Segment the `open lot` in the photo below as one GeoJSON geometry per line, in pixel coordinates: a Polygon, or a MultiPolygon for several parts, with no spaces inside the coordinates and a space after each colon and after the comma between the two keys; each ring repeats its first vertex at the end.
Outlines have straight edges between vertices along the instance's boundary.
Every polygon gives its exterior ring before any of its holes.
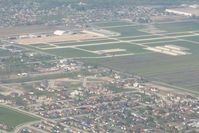
{"type": "Polygon", "coordinates": [[[25,123],[39,120],[40,119],[33,116],[31,116],[27,114],[25,114],[16,110],[3,106],[0,106],[0,123],[3,124],[7,125],[11,127],[15,127],[22,124],[26,124],[25,123]]]}
{"type": "Polygon", "coordinates": [[[17,43],[25,45],[38,44],[44,43],[57,42],[70,41],[79,40],[96,39],[100,38],[104,38],[104,36],[102,36],[99,34],[93,32],[87,31],[82,31],[81,33],[77,34],[66,34],[55,36],[57,35],[52,35],[40,37],[34,37],[20,38],[17,40],[16,41],[17,43]]]}
{"type": "MultiPolygon", "coordinates": [[[[149,80],[156,81],[163,83],[169,86],[180,89],[186,90],[190,92],[195,94],[199,94],[199,81],[198,83],[199,75],[199,61],[198,63],[199,55],[199,23],[195,21],[172,22],[158,23],[147,25],[148,24],[139,25],[134,23],[117,21],[119,22],[112,22],[102,23],[96,24],[98,28],[100,27],[103,29],[108,30],[119,33],[119,36],[108,36],[104,38],[99,38],[86,40],[82,40],[59,42],[46,43],[45,45],[30,45],[33,47],[41,51],[45,52],[66,58],[70,58],[81,59],[85,61],[90,63],[103,65],[111,68],[126,72],[137,74],[149,80]],[[145,48],[152,47],[164,47],[168,45],[172,45],[176,47],[182,47],[189,50],[187,52],[191,54],[175,56],[159,52],[151,51],[145,48]]],[[[176,52],[182,52],[181,50],[176,52]]]]}

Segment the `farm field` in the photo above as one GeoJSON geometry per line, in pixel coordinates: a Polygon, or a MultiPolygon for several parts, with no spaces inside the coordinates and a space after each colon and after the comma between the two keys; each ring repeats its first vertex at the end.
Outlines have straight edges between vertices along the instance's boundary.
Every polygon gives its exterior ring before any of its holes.
{"type": "Polygon", "coordinates": [[[198,63],[199,55],[199,27],[198,22],[194,21],[172,22],[159,23],[147,24],[140,25],[133,23],[125,21],[116,21],[112,22],[108,22],[98,23],[93,24],[99,28],[107,30],[113,32],[119,33],[119,36],[108,36],[104,38],[99,38],[86,40],[82,40],[59,42],[52,42],[44,44],[40,44],[36,45],[32,44],[31,47],[47,53],[66,58],[79,59],[89,63],[102,65],[111,68],[125,72],[132,73],[142,76],[147,79],[151,81],[155,81],[180,89],[185,90],[194,94],[199,94],[199,85],[198,81],[199,77],[199,61],[198,63]],[[152,51],[146,48],[156,48],[156,47],[160,48],[158,53],[157,51],[152,51]],[[174,49],[170,49],[166,48],[168,45],[174,47],[174,49]],[[168,51],[160,50],[162,48],[168,51]],[[174,52],[175,54],[171,53],[174,52]]]}
{"type": "Polygon", "coordinates": [[[39,120],[40,119],[33,116],[28,115],[23,113],[10,108],[4,106],[0,106],[0,123],[6,124],[7,125],[11,127],[15,127],[19,125],[24,124],[28,122],[31,122],[39,120]]]}
{"type": "Polygon", "coordinates": [[[170,57],[170,56],[157,53],[151,53],[149,54],[144,54],[136,55],[125,57],[114,57],[110,59],[102,59],[96,60],[92,59],[86,60],[87,62],[95,64],[99,64],[107,67],[125,72],[132,73],[142,76],[146,79],[152,81],[157,81],[169,84],[170,85],[181,87],[185,88],[188,91],[192,90],[194,94],[199,94],[198,91],[199,66],[198,60],[199,56],[188,55],[185,57],[170,57]]]}

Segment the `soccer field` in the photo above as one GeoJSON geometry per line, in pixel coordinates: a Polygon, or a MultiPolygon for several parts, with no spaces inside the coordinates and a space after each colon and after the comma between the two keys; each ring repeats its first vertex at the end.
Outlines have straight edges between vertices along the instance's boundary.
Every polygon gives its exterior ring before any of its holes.
{"type": "Polygon", "coordinates": [[[199,94],[199,83],[197,79],[199,79],[199,61],[198,63],[199,55],[199,22],[194,21],[172,22],[159,23],[147,24],[137,24],[125,21],[115,21],[113,22],[107,22],[99,23],[95,24],[98,29],[103,29],[111,32],[118,33],[118,35],[112,36],[107,36],[103,38],[99,38],[86,40],[79,40],[60,42],[52,42],[44,44],[33,44],[30,46],[41,51],[58,56],[66,58],[79,59],[90,63],[102,65],[125,72],[133,73],[142,76],[147,79],[162,82],[172,86],[180,87],[190,92],[195,94],[199,94]]]}

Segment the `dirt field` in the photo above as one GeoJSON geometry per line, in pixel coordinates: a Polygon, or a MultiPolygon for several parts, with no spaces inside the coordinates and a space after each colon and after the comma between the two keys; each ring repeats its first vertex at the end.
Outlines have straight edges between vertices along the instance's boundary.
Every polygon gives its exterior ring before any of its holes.
{"type": "Polygon", "coordinates": [[[54,35],[45,37],[37,38],[28,38],[18,39],[16,42],[20,44],[26,45],[35,44],[47,43],[54,42],[58,42],[71,41],[84,40],[93,39],[104,38],[106,37],[101,35],[90,33],[79,33],[81,34],[67,35],[67,34],[59,36],[54,35]]]}
{"type": "Polygon", "coordinates": [[[59,28],[55,26],[44,26],[34,25],[32,26],[22,26],[14,27],[0,28],[0,37],[6,37],[16,35],[20,35],[32,33],[48,32],[52,32],[57,29],[59,28]]]}

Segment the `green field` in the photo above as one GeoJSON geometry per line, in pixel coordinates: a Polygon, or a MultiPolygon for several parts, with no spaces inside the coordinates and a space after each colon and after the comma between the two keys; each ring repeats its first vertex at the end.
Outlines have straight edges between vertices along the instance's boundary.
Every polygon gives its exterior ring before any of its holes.
{"type": "Polygon", "coordinates": [[[115,32],[120,33],[120,35],[121,37],[134,36],[148,35],[149,34],[138,30],[142,27],[136,26],[126,26],[124,27],[120,27],[106,28],[104,29],[109,30],[115,32]]]}
{"type": "Polygon", "coordinates": [[[156,27],[161,28],[159,29],[172,33],[170,32],[174,33],[172,32],[178,32],[193,31],[197,31],[199,28],[199,22],[195,21],[186,21],[184,22],[179,22],[169,23],[155,24],[156,27]]]}
{"type": "Polygon", "coordinates": [[[62,43],[58,44],[58,43],[54,45],[59,46],[70,46],[81,45],[92,44],[103,43],[116,42],[115,40],[111,39],[102,39],[104,40],[99,40],[85,41],[78,42],[68,43],[62,43]]]}
{"type": "Polygon", "coordinates": [[[199,45],[199,35],[195,36],[187,37],[181,37],[181,39],[189,40],[190,41],[194,41],[198,43],[199,45]]]}
{"type": "Polygon", "coordinates": [[[55,47],[50,45],[50,44],[31,44],[33,45],[29,45],[37,48],[50,48],[55,47]]]}
{"type": "Polygon", "coordinates": [[[71,48],[58,48],[54,49],[42,50],[45,52],[59,56],[67,58],[76,58],[80,57],[78,58],[85,57],[97,57],[97,55],[95,54],[80,50],[71,48]]]}
{"type": "Polygon", "coordinates": [[[2,106],[0,106],[0,123],[3,124],[7,125],[11,127],[16,127],[16,126],[30,122],[39,120],[40,119],[33,116],[31,116],[27,114],[20,112],[10,108],[2,106]]]}
{"type": "Polygon", "coordinates": [[[131,37],[117,37],[120,39],[125,41],[134,40],[148,39],[156,38],[157,37],[161,37],[158,35],[141,35],[143,36],[138,36],[134,37],[130,36],[131,37]]]}
{"type": "Polygon", "coordinates": [[[129,22],[123,21],[115,21],[113,22],[109,22],[95,23],[96,27],[97,26],[105,28],[108,27],[121,26],[128,25],[132,25],[134,24],[129,22]]]}
{"type": "Polygon", "coordinates": [[[80,47],[80,48],[92,51],[104,50],[111,49],[117,49],[117,48],[121,49],[125,49],[127,51],[125,52],[132,53],[138,53],[147,52],[143,49],[141,49],[143,48],[134,44],[124,43],[112,43],[114,44],[100,45],[92,46],[88,46],[80,47]]]}
{"type": "Polygon", "coordinates": [[[161,38],[152,38],[154,39],[149,39],[143,40],[145,39],[141,40],[135,40],[131,42],[143,44],[148,44],[156,42],[160,42],[169,41],[174,41],[177,39],[169,38],[165,38],[167,39],[161,38]]]}

